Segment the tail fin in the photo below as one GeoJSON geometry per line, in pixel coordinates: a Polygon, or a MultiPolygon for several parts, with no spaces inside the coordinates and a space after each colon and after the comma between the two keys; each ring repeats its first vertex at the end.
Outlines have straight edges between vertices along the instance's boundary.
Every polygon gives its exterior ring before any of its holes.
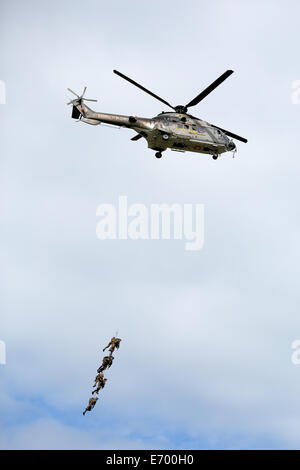
{"type": "Polygon", "coordinates": [[[78,109],[75,105],[73,105],[72,112],[72,118],[75,119],[79,119],[81,115],[80,111],[78,109]]]}

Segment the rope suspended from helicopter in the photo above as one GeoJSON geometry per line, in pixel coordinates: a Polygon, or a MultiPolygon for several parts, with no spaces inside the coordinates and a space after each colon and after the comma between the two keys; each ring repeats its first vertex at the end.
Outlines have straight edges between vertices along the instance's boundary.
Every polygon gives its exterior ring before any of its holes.
{"type": "MultiPolygon", "coordinates": [[[[114,358],[113,353],[115,349],[119,349],[121,339],[117,337],[118,332],[117,330],[116,336],[113,336],[107,346],[103,349],[103,353],[107,349],[109,349],[109,355],[104,357],[101,364],[97,370],[97,374],[95,378],[93,388],[92,395],[96,394],[97,396],[100,392],[105,386],[107,380],[104,376],[103,372],[108,368],[110,368],[113,362],[114,358]]],[[[95,406],[98,400],[98,395],[97,398],[92,396],[89,400],[88,404],[84,411],[83,410],[83,415],[85,415],[87,411],[91,411],[95,406]]]]}

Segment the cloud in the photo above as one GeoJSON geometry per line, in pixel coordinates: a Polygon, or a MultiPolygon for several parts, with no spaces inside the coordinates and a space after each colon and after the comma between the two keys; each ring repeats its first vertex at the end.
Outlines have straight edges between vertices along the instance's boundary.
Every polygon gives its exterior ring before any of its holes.
{"type": "Polygon", "coordinates": [[[101,430],[95,433],[95,430],[86,430],[64,425],[57,420],[45,419],[40,419],[29,425],[25,425],[15,428],[11,434],[9,428],[6,436],[2,434],[0,429],[0,440],[4,448],[9,450],[17,448],[23,450],[61,450],[66,449],[70,450],[117,449],[143,449],[160,448],[162,444],[166,444],[163,439],[156,439],[146,442],[142,439],[126,437],[121,435],[118,437],[106,433],[101,430]]]}

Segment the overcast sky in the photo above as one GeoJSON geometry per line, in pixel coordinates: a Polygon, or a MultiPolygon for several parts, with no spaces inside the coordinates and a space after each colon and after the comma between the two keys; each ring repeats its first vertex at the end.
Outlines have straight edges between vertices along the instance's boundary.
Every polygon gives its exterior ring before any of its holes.
{"type": "Polygon", "coordinates": [[[300,79],[299,54],[299,1],[177,1],[55,1],[50,2],[2,0],[0,7],[0,79],[6,83],[6,104],[0,104],[1,128],[1,310],[0,339],[6,342],[7,365],[0,365],[0,447],[6,449],[163,449],[300,448],[300,367],[291,363],[291,341],[300,338],[299,301],[299,195],[299,135],[300,105],[292,104],[292,83],[300,79]],[[166,152],[159,161],[143,140],[131,143],[131,130],[89,126],[70,119],[69,86],[78,93],[87,85],[87,97],[99,99],[92,107],[100,111],[152,118],[166,107],[112,73],[115,67],[174,104],[186,103],[229,68],[236,72],[191,112],[196,116],[249,138],[248,145],[237,141],[238,153],[234,160],[229,152],[216,161],[202,154],[166,152]],[[185,252],[183,241],[170,240],[142,241],[100,241],[96,236],[96,210],[100,203],[117,203],[119,195],[127,195],[129,203],[197,203],[205,205],[205,241],[202,251],[185,252]],[[118,328],[122,344],[107,375],[108,381],[93,412],[82,416],[105,345],[118,328]]]}

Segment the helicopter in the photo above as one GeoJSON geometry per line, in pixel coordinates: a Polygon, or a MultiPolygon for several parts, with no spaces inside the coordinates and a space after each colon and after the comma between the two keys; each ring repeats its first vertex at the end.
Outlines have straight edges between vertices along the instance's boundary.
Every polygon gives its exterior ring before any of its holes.
{"type": "Polygon", "coordinates": [[[211,155],[215,161],[222,153],[230,151],[236,153],[236,146],[232,139],[247,143],[247,139],[189,114],[188,109],[196,105],[205,98],[232,74],[232,70],[226,71],[186,105],[173,106],[165,100],[117,70],[113,70],[114,73],[158,100],[174,111],[163,111],[155,117],[149,118],[102,113],[93,111],[83,102],[88,101],[96,102],[98,100],[85,98],[86,86],[80,96],[69,88],[67,89],[77,97],[67,104],[72,106],[72,118],[91,125],[98,125],[102,123],[132,129],[137,133],[130,140],[137,141],[142,138],[146,140],[150,149],[154,150],[156,158],[161,158],[164,151],[169,148],[174,151],[185,152],[185,151],[211,155]]]}

